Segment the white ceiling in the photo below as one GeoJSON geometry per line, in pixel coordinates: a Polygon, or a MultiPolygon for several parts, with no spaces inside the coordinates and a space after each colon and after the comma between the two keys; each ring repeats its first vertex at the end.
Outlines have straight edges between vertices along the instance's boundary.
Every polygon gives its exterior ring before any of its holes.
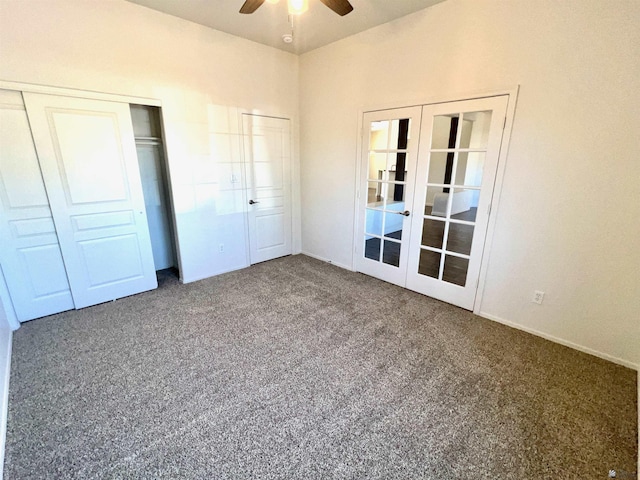
{"type": "Polygon", "coordinates": [[[254,14],[244,15],[238,12],[245,0],[128,0],[128,1],[218,30],[296,54],[301,54],[338,40],[444,1],[445,0],[350,0],[355,10],[343,17],[338,16],[318,0],[309,0],[309,10],[302,15],[294,17],[294,42],[290,44],[283,43],[282,36],[291,32],[287,11],[286,0],[282,0],[276,5],[265,2],[254,14]]]}

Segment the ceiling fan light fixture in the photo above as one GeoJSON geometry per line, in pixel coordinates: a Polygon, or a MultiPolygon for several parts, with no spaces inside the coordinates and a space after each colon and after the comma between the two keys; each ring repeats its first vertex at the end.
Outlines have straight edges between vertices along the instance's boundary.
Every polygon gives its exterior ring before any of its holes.
{"type": "Polygon", "coordinates": [[[308,10],[308,0],[288,0],[288,11],[290,15],[298,15],[303,13],[308,10]]]}

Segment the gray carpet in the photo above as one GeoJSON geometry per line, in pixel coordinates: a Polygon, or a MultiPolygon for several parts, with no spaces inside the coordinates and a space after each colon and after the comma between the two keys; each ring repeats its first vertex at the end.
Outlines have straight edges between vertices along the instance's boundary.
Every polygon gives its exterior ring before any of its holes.
{"type": "Polygon", "coordinates": [[[5,479],[49,478],[324,479],[606,479],[609,469],[635,471],[637,454],[637,401],[636,372],[472,315],[468,312],[397,287],[302,256],[295,255],[188,285],[163,277],[158,290],[82,310],[68,312],[24,324],[14,338],[5,469],[5,479]]]}

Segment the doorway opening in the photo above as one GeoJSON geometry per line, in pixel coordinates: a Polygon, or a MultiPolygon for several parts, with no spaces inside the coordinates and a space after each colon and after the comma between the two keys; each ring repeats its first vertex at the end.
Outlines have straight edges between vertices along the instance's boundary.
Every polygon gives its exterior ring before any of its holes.
{"type": "Polygon", "coordinates": [[[168,178],[161,118],[161,111],[159,107],[131,104],[130,108],[139,167],[155,268],[159,283],[179,277],[175,236],[173,209],[168,178]]]}

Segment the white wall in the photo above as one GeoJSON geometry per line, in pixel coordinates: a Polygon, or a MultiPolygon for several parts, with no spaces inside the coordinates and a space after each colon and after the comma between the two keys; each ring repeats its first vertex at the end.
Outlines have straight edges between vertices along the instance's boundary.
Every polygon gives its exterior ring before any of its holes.
{"type": "Polygon", "coordinates": [[[637,368],[640,363],[640,144],[635,133],[640,111],[640,1],[574,0],[551,2],[520,0],[449,0],[415,14],[305,54],[300,58],[301,110],[303,251],[338,264],[352,266],[352,253],[358,114],[364,109],[407,105],[427,100],[454,99],[472,93],[521,86],[500,201],[481,309],[484,315],[609,356],[637,368]],[[542,306],[530,302],[535,289],[547,292],[542,306]]]}
{"type": "Polygon", "coordinates": [[[297,153],[298,81],[298,57],[120,0],[84,1],[80,0],[0,0],[0,80],[48,85],[157,99],[161,101],[180,252],[181,275],[185,281],[192,281],[248,265],[242,184],[230,182],[231,174],[240,172],[241,161],[239,115],[242,110],[291,118],[294,132],[294,251],[300,251],[299,166],[297,153]],[[218,245],[225,244],[224,252],[219,254],[218,245]]]}

